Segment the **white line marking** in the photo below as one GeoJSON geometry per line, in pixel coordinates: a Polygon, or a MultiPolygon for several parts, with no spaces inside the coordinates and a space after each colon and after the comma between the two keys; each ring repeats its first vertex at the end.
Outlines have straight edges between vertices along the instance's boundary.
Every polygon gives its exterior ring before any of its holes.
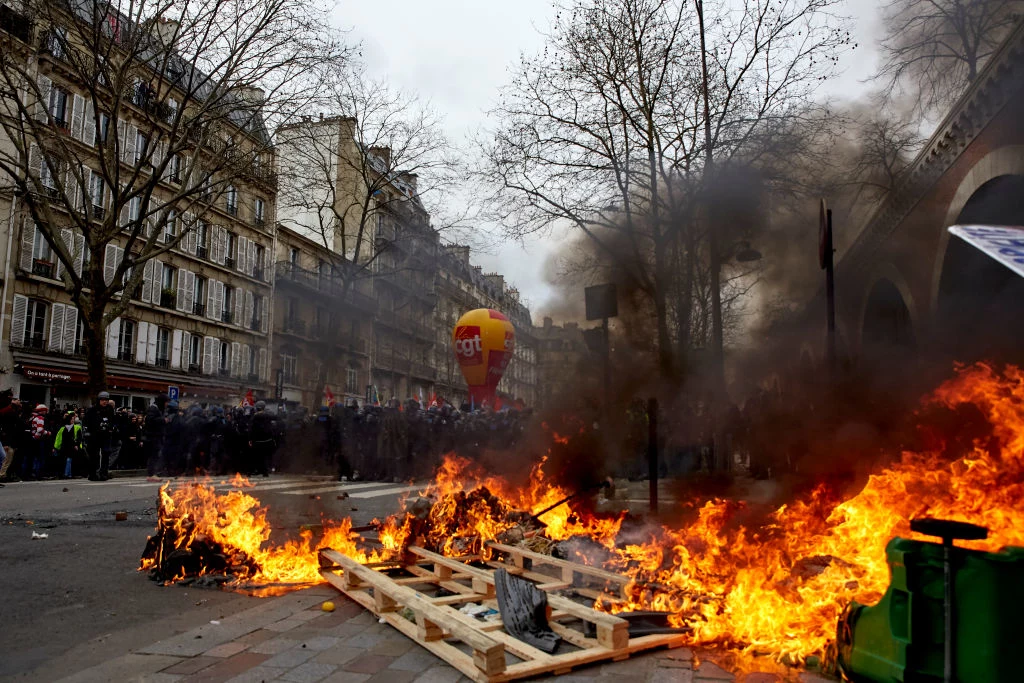
{"type": "Polygon", "coordinates": [[[349,491],[374,487],[389,486],[387,482],[380,482],[353,484],[339,482],[331,486],[285,491],[281,493],[288,495],[294,495],[313,494],[334,491],[349,491]]]}
{"type": "Polygon", "coordinates": [[[352,498],[369,498],[401,493],[411,491],[419,491],[425,489],[427,485],[425,484],[419,484],[421,485],[407,486],[405,487],[355,493],[350,496],[352,498]]]}

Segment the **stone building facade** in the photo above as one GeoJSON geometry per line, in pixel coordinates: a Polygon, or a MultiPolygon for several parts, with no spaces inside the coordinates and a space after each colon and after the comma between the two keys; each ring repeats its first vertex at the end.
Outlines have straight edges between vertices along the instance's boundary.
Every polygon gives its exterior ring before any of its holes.
{"type": "MultiPolygon", "coordinates": [[[[271,152],[261,158],[262,163],[227,179],[209,175],[206,187],[223,186],[188,204],[190,211],[168,210],[155,240],[169,249],[146,263],[139,288],[119,296],[131,296],[128,308],[107,327],[104,343],[110,393],[118,404],[142,408],[173,385],[188,402],[236,403],[250,390],[265,396],[267,387],[273,240],[276,189],[271,152]]],[[[0,368],[0,387],[11,388],[25,401],[62,405],[86,403],[87,368],[83,340],[83,323],[62,279],[64,266],[30,214],[23,197],[5,196],[0,201],[4,213],[0,243],[13,245],[5,255],[1,328],[5,343],[0,368]]],[[[74,203],[45,200],[57,216],[75,211],[96,226],[113,212],[112,194],[100,172],[101,160],[118,162],[122,175],[153,174],[153,162],[161,149],[148,141],[167,135],[174,110],[155,118],[153,100],[158,92],[161,106],[179,96],[174,86],[148,82],[143,72],[127,95],[109,106],[99,129],[88,88],[64,62],[71,46],[31,35],[24,45],[27,62],[44,97],[39,113],[79,162],[85,185],[72,185],[70,171],[63,181],[74,203]],[[109,138],[115,129],[120,155],[111,157],[109,138]]],[[[127,228],[107,241],[101,253],[89,253],[83,232],[71,227],[60,232],[79,274],[92,259],[102,259],[105,282],[110,283],[129,246],[127,228]]],[[[166,172],[154,186],[153,201],[166,201],[188,180],[180,175],[181,164],[168,163],[166,172]]],[[[222,137],[252,150],[268,145],[262,124],[254,129],[227,129],[222,137]]],[[[118,226],[146,220],[141,198],[121,207],[118,226]]],[[[44,170],[43,184],[62,182],[44,170]]],[[[205,148],[197,157],[215,152],[205,148]]]]}

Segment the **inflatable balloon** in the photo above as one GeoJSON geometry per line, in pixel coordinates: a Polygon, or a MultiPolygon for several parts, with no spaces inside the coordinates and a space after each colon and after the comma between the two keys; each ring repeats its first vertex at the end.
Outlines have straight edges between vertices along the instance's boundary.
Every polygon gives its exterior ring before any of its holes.
{"type": "Polygon", "coordinates": [[[476,309],[466,313],[458,320],[453,331],[453,346],[455,354],[475,405],[494,405],[496,388],[513,355],[515,340],[515,329],[506,316],[492,309],[476,309]]]}

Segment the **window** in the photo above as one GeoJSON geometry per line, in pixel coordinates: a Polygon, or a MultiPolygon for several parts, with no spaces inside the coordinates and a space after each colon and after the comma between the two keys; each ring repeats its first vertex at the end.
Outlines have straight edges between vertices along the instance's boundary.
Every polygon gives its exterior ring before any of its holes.
{"type": "Polygon", "coordinates": [[[262,245],[256,245],[254,252],[254,265],[253,276],[258,280],[264,280],[264,276],[263,267],[266,248],[262,245]]]}
{"type": "Polygon", "coordinates": [[[197,249],[196,253],[199,258],[206,258],[208,254],[209,228],[208,224],[204,221],[198,221],[195,229],[197,245],[197,249]]]}
{"type": "Polygon", "coordinates": [[[235,306],[236,291],[234,287],[228,285],[224,285],[223,303],[222,322],[229,323],[233,323],[233,313],[235,306]]]}
{"type": "Polygon", "coordinates": [[[354,368],[346,368],[346,376],[345,391],[350,394],[355,394],[359,393],[358,378],[358,371],[354,368]]]}
{"type": "Polygon", "coordinates": [[[189,345],[188,354],[188,366],[190,371],[199,371],[201,360],[201,348],[202,338],[198,335],[192,335],[189,345]]]}
{"type": "Polygon", "coordinates": [[[296,382],[297,374],[297,367],[296,358],[294,355],[282,354],[281,359],[281,365],[284,383],[293,384],[296,382]]]}
{"type": "Polygon", "coordinates": [[[76,355],[84,353],[83,342],[84,344],[84,327],[85,323],[83,317],[79,316],[77,320],[76,330],[73,350],[72,353],[76,355]]]}
{"type": "Polygon", "coordinates": [[[233,268],[235,264],[235,257],[237,246],[237,236],[231,232],[226,232],[225,249],[225,265],[231,268],[233,268]]]}
{"type": "Polygon", "coordinates": [[[180,155],[176,154],[171,157],[171,158],[168,164],[167,169],[168,179],[175,184],[180,184],[181,180],[181,159],[180,155]]]}
{"type": "Polygon", "coordinates": [[[299,251],[297,247],[291,247],[289,250],[289,263],[294,267],[298,265],[299,251]]]}
{"type": "Polygon", "coordinates": [[[59,172],[60,168],[59,161],[55,158],[48,155],[44,154],[40,167],[40,182],[48,191],[50,195],[56,197],[57,191],[57,182],[55,176],[55,172],[59,172]]]}
{"type": "Polygon", "coordinates": [[[227,212],[232,215],[237,215],[238,203],[237,191],[235,187],[229,185],[227,188],[225,193],[226,207],[227,212]]]}
{"type": "Polygon", "coordinates": [[[264,302],[264,298],[258,294],[253,297],[253,317],[250,326],[251,330],[259,330],[261,326],[262,313],[264,302]]]}
{"type": "Polygon", "coordinates": [[[168,264],[163,264],[161,276],[161,286],[160,305],[169,308],[174,308],[176,303],[176,293],[175,284],[176,268],[168,264]]]}
{"type": "Polygon", "coordinates": [[[258,360],[258,348],[254,345],[248,345],[249,353],[249,361],[248,365],[249,369],[249,375],[252,377],[257,377],[259,369],[258,360]]]}
{"type": "Polygon", "coordinates": [[[68,108],[69,93],[64,89],[57,87],[53,87],[50,92],[49,111],[55,125],[66,131],[70,129],[70,118],[68,108]]]}
{"type": "Polygon", "coordinates": [[[67,32],[66,28],[60,27],[53,27],[46,36],[46,48],[49,53],[58,59],[62,59],[66,57],[67,32]]]}
{"type": "Polygon", "coordinates": [[[29,299],[25,322],[25,337],[24,342],[25,346],[32,348],[40,349],[44,348],[44,338],[46,326],[46,315],[48,306],[46,302],[35,299],[29,299]]]}
{"type": "Polygon", "coordinates": [[[207,286],[207,279],[198,275],[195,277],[193,315],[201,316],[205,315],[205,309],[207,286]]]}
{"type": "Polygon", "coordinates": [[[52,251],[50,246],[41,230],[35,229],[34,233],[32,274],[50,278],[54,277],[55,265],[52,251]]]}
{"type": "Polygon", "coordinates": [[[131,361],[133,357],[133,353],[135,346],[135,322],[131,320],[122,320],[118,340],[118,344],[117,359],[125,361],[131,361]]]}
{"type": "Polygon", "coordinates": [[[97,126],[94,141],[93,140],[94,146],[100,146],[107,143],[110,123],[110,118],[108,114],[101,112],[97,116],[97,126]]]}
{"type": "Polygon", "coordinates": [[[166,101],[167,113],[167,117],[166,119],[168,123],[173,123],[174,119],[176,118],[179,106],[177,100],[173,98],[168,98],[166,101]]]}
{"type": "Polygon", "coordinates": [[[169,329],[165,328],[159,328],[157,334],[156,357],[156,366],[165,367],[169,366],[170,352],[170,337],[171,333],[169,329]]]}
{"type": "Polygon", "coordinates": [[[104,179],[99,173],[93,173],[90,178],[89,187],[89,194],[91,205],[92,216],[97,219],[102,220],[105,213],[104,204],[105,206],[105,186],[104,179]]]}
{"type": "Polygon", "coordinates": [[[220,339],[219,373],[224,374],[228,374],[230,370],[230,343],[220,339]]]}
{"type": "Polygon", "coordinates": [[[135,157],[134,162],[137,167],[147,156],[149,141],[149,137],[141,132],[136,132],[135,151],[135,157]]]}
{"type": "Polygon", "coordinates": [[[315,311],[314,330],[314,336],[321,336],[326,334],[326,323],[327,317],[325,309],[321,307],[317,307],[315,311]]]}
{"type": "Polygon", "coordinates": [[[165,243],[169,243],[173,242],[176,236],[177,228],[177,220],[176,211],[172,209],[168,211],[167,218],[164,228],[164,232],[163,239],[165,243]]]}
{"type": "Polygon", "coordinates": [[[257,227],[261,227],[264,225],[265,213],[265,204],[263,200],[259,198],[254,198],[254,222],[257,227]]]}

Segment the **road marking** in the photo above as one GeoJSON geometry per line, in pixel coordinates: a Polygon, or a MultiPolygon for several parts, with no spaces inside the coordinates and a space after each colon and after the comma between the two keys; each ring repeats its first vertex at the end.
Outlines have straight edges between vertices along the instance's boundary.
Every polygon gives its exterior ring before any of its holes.
{"type": "Polygon", "coordinates": [[[342,482],[338,482],[330,486],[287,491],[281,492],[286,495],[297,495],[323,493],[334,491],[351,491],[355,490],[375,487],[388,486],[388,482],[372,482],[353,484],[342,482]]]}
{"type": "Polygon", "coordinates": [[[382,490],[368,491],[351,494],[350,498],[359,498],[363,499],[383,496],[395,494],[412,491],[419,491],[426,488],[426,484],[422,484],[397,488],[391,488],[382,490]]]}

